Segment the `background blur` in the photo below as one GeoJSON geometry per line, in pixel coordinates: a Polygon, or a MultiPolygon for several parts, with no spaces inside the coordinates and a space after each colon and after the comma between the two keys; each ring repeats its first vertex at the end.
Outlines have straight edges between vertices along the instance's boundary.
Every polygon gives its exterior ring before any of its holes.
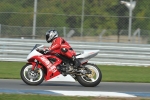
{"type": "MultiPolygon", "coordinates": [[[[150,42],[150,0],[136,0],[136,4],[134,9],[132,11],[132,17],[129,13],[129,9],[125,5],[120,3],[121,0],[0,0],[0,38],[4,38],[37,39],[45,39],[45,33],[50,29],[56,29],[59,33],[59,35],[67,39],[67,40],[78,41],[101,42],[127,43],[132,43],[149,44],[150,42]],[[131,28],[131,33],[129,36],[129,21],[130,17],[132,19],[131,28]]],[[[131,0],[125,0],[123,1],[131,2],[131,0]]]]}

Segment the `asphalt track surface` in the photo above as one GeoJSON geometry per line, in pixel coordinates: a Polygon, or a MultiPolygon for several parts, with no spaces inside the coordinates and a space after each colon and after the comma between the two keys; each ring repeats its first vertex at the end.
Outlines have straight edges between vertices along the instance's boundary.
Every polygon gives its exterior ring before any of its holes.
{"type": "Polygon", "coordinates": [[[32,92],[36,94],[46,94],[45,90],[60,90],[67,91],[65,90],[74,91],[91,91],[112,92],[126,93],[138,96],[139,97],[150,97],[150,83],[132,83],[114,82],[101,82],[98,86],[94,87],[85,87],[81,86],[78,82],[49,82],[51,81],[46,82],[44,81],[41,85],[35,86],[30,86],[25,84],[22,80],[10,79],[0,79],[0,93],[18,93],[22,92],[27,93],[32,93],[32,92]]]}

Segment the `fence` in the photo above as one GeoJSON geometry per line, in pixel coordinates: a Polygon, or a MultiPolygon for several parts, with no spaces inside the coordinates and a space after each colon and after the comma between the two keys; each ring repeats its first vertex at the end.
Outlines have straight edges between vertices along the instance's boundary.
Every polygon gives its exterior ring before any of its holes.
{"type": "Polygon", "coordinates": [[[69,40],[80,41],[85,42],[83,41],[98,42],[129,43],[133,43],[150,44],[150,19],[149,14],[150,14],[149,10],[150,0],[123,0],[129,3],[135,1],[136,1],[135,8],[130,11],[126,5],[120,3],[120,0],[29,0],[1,0],[0,7],[0,38],[21,38],[32,39],[43,39],[46,31],[50,29],[56,29],[60,35],[69,40]],[[136,30],[140,29],[140,31],[136,30]]]}
{"type": "MultiPolygon", "coordinates": [[[[150,66],[150,45],[138,44],[134,44],[116,43],[106,43],[100,42],[102,43],[96,42],[81,42],[69,41],[69,42],[73,48],[74,48],[77,53],[81,53],[84,50],[100,50],[100,51],[97,56],[91,59],[90,62],[98,64],[107,65],[123,65],[132,66],[130,65],[137,66],[150,66]]],[[[26,62],[26,58],[28,54],[35,44],[45,44],[43,45],[47,46],[51,45],[45,42],[47,41],[43,40],[24,39],[14,39],[0,38],[0,61],[17,61],[26,62]]]]}

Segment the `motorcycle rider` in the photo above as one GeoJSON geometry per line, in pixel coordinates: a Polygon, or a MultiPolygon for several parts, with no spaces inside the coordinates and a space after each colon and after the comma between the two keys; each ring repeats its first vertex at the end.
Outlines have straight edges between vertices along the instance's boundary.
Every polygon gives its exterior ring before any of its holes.
{"type": "Polygon", "coordinates": [[[81,65],[80,61],[75,57],[76,53],[71,47],[68,42],[63,39],[63,38],[58,36],[58,32],[55,30],[50,30],[46,32],[46,40],[49,44],[51,42],[52,43],[50,47],[47,49],[50,51],[54,51],[59,54],[63,54],[62,55],[67,57],[71,59],[72,59],[72,60],[74,63],[74,67],[77,68],[81,65]]]}

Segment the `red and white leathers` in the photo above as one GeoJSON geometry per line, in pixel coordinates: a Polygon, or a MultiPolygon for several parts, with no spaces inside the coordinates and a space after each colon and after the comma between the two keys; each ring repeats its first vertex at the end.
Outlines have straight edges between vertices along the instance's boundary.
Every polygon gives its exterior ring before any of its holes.
{"type": "Polygon", "coordinates": [[[52,44],[49,48],[50,51],[54,51],[55,52],[63,55],[69,58],[71,58],[76,55],[76,53],[71,47],[68,42],[66,42],[63,38],[59,37],[55,38],[52,42],[52,44]],[[60,49],[64,48],[68,51],[64,52],[60,49]]]}
{"type": "Polygon", "coordinates": [[[80,61],[77,59],[76,59],[75,55],[76,57],[76,52],[72,49],[68,42],[66,42],[63,38],[59,37],[55,38],[52,42],[52,44],[49,48],[50,51],[54,51],[55,52],[63,55],[71,59],[73,60],[71,61],[73,61],[76,68],[81,65],[80,61]]]}

